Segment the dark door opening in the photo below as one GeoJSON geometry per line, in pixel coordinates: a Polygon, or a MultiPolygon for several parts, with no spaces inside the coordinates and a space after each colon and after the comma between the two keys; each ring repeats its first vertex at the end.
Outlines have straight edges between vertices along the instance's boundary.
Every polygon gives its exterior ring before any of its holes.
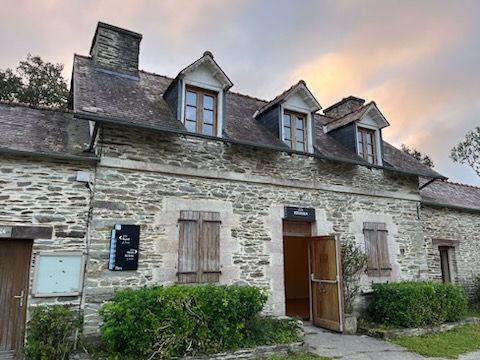
{"type": "Polygon", "coordinates": [[[442,279],[444,283],[450,283],[451,281],[450,261],[449,260],[449,251],[450,247],[445,246],[441,246],[439,247],[440,257],[440,262],[442,275],[442,279]]]}
{"type": "Polygon", "coordinates": [[[284,263],[285,294],[286,310],[286,316],[299,317],[305,320],[310,320],[310,291],[309,268],[308,243],[308,239],[311,235],[311,222],[288,221],[284,221],[283,227],[284,263]]]}

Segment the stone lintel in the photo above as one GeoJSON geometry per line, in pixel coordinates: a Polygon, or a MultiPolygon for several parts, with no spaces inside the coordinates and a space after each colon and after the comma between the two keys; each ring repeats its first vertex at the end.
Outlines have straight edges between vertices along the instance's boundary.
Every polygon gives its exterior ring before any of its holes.
{"type": "Polygon", "coordinates": [[[37,226],[5,225],[0,225],[0,238],[21,239],[51,239],[53,232],[53,227],[37,226]]]}

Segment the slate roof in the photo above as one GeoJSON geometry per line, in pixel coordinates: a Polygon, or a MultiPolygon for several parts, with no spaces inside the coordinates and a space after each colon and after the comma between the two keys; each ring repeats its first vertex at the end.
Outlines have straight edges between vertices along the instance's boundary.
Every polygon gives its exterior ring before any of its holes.
{"type": "MultiPolygon", "coordinates": [[[[139,70],[139,81],[133,79],[94,68],[93,62],[90,57],[75,55],[73,75],[73,109],[76,116],[101,121],[115,122],[136,127],[189,134],[181,122],[176,120],[162,95],[173,79],[168,77],[139,70]]],[[[223,140],[248,144],[290,152],[292,151],[288,146],[275,136],[252,116],[269,102],[233,92],[227,92],[226,99],[226,111],[227,117],[223,140]]],[[[368,163],[323,132],[323,126],[331,119],[325,116],[316,114],[316,156],[337,161],[349,162],[377,168],[368,163]]],[[[411,157],[405,157],[403,152],[386,143],[385,159],[387,163],[384,168],[391,170],[416,174],[422,176],[440,178],[444,177],[411,157]]]]}
{"type": "Polygon", "coordinates": [[[372,102],[364,105],[358,109],[339,118],[338,119],[334,118],[328,118],[328,120],[325,124],[326,131],[328,132],[341,127],[349,124],[355,121],[360,120],[365,113],[369,108],[372,102]]]}
{"type": "Polygon", "coordinates": [[[4,103],[0,103],[0,132],[1,136],[0,149],[0,153],[21,154],[33,154],[38,156],[69,157],[88,160],[92,158],[92,155],[84,152],[90,141],[89,126],[88,122],[77,121],[73,118],[73,114],[60,111],[34,108],[25,105],[4,103]]]}
{"type": "MultiPolygon", "coordinates": [[[[480,211],[480,187],[461,184],[447,181],[435,180],[420,191],[422,199],[422,202],[428,205],[434,205],[447,207],[458,208],[466,210],[471,209],[471,210],[480,211]]],[[[421,182],[426,183],[425,179],[421,182]]]]}

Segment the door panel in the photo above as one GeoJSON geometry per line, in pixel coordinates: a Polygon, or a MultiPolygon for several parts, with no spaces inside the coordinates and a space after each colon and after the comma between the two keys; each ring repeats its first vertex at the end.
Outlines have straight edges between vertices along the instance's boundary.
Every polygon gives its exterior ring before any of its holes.
{"type": "Polygon", "coordinates": [[[335,237],[329,236],[309,237],[309,248],[312,297],[312,320],[314,325],[337,331],[343,331],[343,321],[342,298],[341,284],[340,279],[339,256],[337,244],[335,237]]]}
{"type": "Polygon", "coordinates": [[[24,240],[0,239],[0,358],[21,358],[21,353],[23,342],[25,322],[25,316],[26,304],[28,293],[28,281],[30,266],[32,244],[32,240],[24,240]]]}

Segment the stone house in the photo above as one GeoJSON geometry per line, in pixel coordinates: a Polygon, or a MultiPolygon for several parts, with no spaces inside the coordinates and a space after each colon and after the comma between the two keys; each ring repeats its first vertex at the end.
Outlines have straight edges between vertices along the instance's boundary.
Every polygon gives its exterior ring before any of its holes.
{"type": "Polygon", "coordinates": [[[267,290],[270,295],[266,312],[276,315],[297,315],[326,328],[342,331],[343,325],[339,247],[342,242],[354,241],[368,253],[368,268],[361,281],[366,294],[372,282],[411,279],[434,279],[457,282],[471,292],[480,264],[475,255],[480,246],[480,189],[447,182],[446,178],[382,140],[382,129],[390,125],[375,103],[350,96],[324,110],[302,80],[269,102],[231,91],[233,83],[208,51],[172,78],[139,70],[138,63],[141,34],[99,22],[88,56],[75,55],[68,112],[61,112],[0,103],[1,154],[0,165],[0,251],[1,295],[0,324],[17,324],[1,330],[0,354],[12,354],[21,347],[27,306],[58,302],[81,308],[85,315],[85,334],[97,334],[99,323],[98,308],[119,289],[146,285],[184,283],[252,284],[267,290]]]}

